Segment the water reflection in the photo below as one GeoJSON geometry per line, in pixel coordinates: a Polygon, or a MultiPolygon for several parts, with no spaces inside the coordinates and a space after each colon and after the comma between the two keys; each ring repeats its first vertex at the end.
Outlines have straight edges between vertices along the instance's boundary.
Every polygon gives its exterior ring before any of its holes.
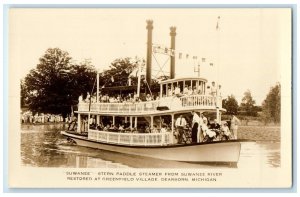
{"type": "Polygon", "coordinates": [[[240,159],[238,165],[239,168],[253,168],[255,167],[260,168],[265,166],[270,167],[280,167],[280,143],[278,142],[259,141],[257,142],[246,142],[242,143],[242,146],[240,155],[240,159]]]}
{"type": "MultiPolygon", "coordinates": [[[[21,136],[21,157],[23,165],[27,166],[48,167],[61,167],[84,168],[126,168],[130,167],[135,168],[225,168],[234,167],[227,164],[213,163],[205,164],[170,161],[144,157],[124,154],[72,145],[68,144],[66,139],[59,132],[65,128],[62,124],[54,124],[52,125],[22,125],[21,136]]],[[[262,141],[260,142],[246,142],[242,144],[240,159],[236,167],[241,168],[265,167],[269,168],[280,167],[280,142],[274,142],[262,141]]]]}

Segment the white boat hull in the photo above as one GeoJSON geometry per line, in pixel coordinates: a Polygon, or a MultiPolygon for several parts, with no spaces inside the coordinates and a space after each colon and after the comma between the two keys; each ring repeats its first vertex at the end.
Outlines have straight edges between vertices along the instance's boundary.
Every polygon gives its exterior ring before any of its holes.
{"type": "Polygon", "coordinates": [[[169,160],[191,162],[224,162],[237,163],[239,159],[241,146],[240,142],[236,141],[224,141],[208,143],[189,144],[181,145],[155,146],[148,147],[146,146],[126,146],[122,145],[112,144],[103,143],[92,140],[90,140],[86,137],[78,135],[71,134],[66,132],[62,132],[63,135],[68,137],[74,140],[77,145],[87,147],[105,150],[122,153],[141,156],[156,158],[165,160],[169,160]]]}

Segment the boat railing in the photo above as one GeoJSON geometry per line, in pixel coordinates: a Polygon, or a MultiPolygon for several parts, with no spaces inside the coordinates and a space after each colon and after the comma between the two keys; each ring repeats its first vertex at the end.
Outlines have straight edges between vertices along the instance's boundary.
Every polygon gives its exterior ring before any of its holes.
{"type": "Polygon", "coordinates": [[[191,107],[200,106],[213,107],[217,107],[217,105],[220,109],[222,106],[222,98],[220,97],[216,97],[209,95],[185,95],[187,96],[180,97],[181,103],[183,107],[191,107]]]}
{"type": "Polygon", "coordinates": [[[78,107],[78,111],[84,111],[99,112],[99,111],[103,112],[107,112],[126,113],[134,113],[151,111],[155,111],[159,105],[159,101],[154,100],[156,101],[136,102],[116,103],[90,103],[92,104],[86,103],[82,103],[84,102],[79,103],[78,107]]]}
{"type": "Polygon", "coordinates": [[[108,143],[113,144],[128,145],[132,145],[137,146],[135,145],[144,146],[160,146],[167,145],[172,143],[172,135],[170,132],[162,133],[119,133],[103,131],[93,130],[89,130],[88,133],[88,139],[94,140],[98,142],[108,143]]]}
{"type": "Polygon", "coordinates": [[[78,106],[78,111],[102,112],[115,113],[142,113],[153,112],[157,111],[157,106],[165,106],[173,110],[185,108],[194,107],[214,108],[218,106],[220,109],[222,106],[222,101],[221,97],[214,97],[210,95],[184,95],[186,96],[178,97],[175,96],[171,97],[165,97],[160,99],[160,100],[140,102],[113,103],[90,103],[92,104],[81,102],[78,106]]]}

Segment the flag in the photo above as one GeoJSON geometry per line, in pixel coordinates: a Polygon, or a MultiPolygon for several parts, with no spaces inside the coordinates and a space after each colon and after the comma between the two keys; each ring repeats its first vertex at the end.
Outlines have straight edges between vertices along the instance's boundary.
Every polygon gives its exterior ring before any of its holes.
{"type": "Polygon", "coordinates": [[[186,54],[186,59],[188,59],[189,58],[189,54],[186,54]]]}
{"type": "Polygon", "coordinates": [[[111,81],[114,82],[114,78],[115,77],[111,76],[111,81]]]}
{"type": "Polygon", "coordinates": [[[175,50],[172,49],[171,52],[171,56],[175,56],[175,50]]]}
{"type": "Polygon", "coordinates": [[[220,16],[218,16],[217,25],[216,26],[216,30],[220,29],[219,28],[219,24],[220,16]]]}
{"type": "Polygon", "coordinates": [[[182,53],[179,53],[179,59],[182,59],[182,53]]]}
{"type": "Polygon", "coordinates": [[[152,50],[155,54],[156,52],[156,48],[158,47],[154,46],[153,45],[152,50]]]}
{"type": "Polygon", "coordinates": [[[202,58],[202,62],[205,62],[205,58],[202,58]]]}
{"type": "Polygon", "coordinates": [[[210,66],[213,66],[213,63],[210,63],[210,66]]]}
{"type": "Polygon", "coordinates": [[[197,59],[197,56],[193,56],[193,59],[197,59]]]}

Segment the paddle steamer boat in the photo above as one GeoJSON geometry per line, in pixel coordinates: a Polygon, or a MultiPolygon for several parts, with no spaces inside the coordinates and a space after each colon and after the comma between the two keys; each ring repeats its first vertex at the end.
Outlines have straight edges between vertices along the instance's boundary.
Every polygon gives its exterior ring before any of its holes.
{"type": "MultiPolygon", "coordinates": [[[[77,128],[74,132],[68,131],[63,131],[60,133],[78,145],[104,150],[134,155],[157,158],[157,159],[191,162],[222,162],[237,163],[239,159],[241,146],[240,141],[232,139],[228,140],[223,140],[221,132],[210,141],[203,141],[204,137],[200,125],[199,127],[202,137],[201,141],[193,142],[191,138],[192,133],[192,112],[199,114],[202,113],[213,114],[218,123],[221,123],[221,114],[226,110],[222,108],[222,98],[217,95],[213,95],[209,94],[207,87],[209,85],[207,80],[201,77],[181,78],[175,78],[175,56],[170,56],[171,61],[170,70],[170,79],[164,80],[159,83],[160,89],[155,100],[141,100],[133,102],[124,102],[120,103],[102,102],[99,97],[101,89],[99,86],[99,74],[97,74],[97,89],[95,102],[84,102],[80,100],[78,104],[77,117],[77,128]],[[178,136],[178,130],[175,124],[176,120],[181,114],[188,121],[187,125],[182,136],[178,136]],[[185,86],[190,88],[197,93],[191,94],[185,94],[185,86]],[[98,125],[106,126],[103,122],[108,122],[115,127],[111,128],[103,128],[98,125]],[[87,127],[86,132],[82,132],[83,124],[83,118],[87,123],[87,127]],[[178,143],[178,137],[185,138],[178,143]]],[[[153,50],[152,39],[152,21],[147,21],[148,36],[147,51],[147,64],[145,82],[151,84],[151,59],[153,50]]],[[[170,27],[171,43],[171,52],[175,50],[175,45],[176,27],[170,27]]],[[[136,96],[141,97],[139,83],[136,96]]]]}

